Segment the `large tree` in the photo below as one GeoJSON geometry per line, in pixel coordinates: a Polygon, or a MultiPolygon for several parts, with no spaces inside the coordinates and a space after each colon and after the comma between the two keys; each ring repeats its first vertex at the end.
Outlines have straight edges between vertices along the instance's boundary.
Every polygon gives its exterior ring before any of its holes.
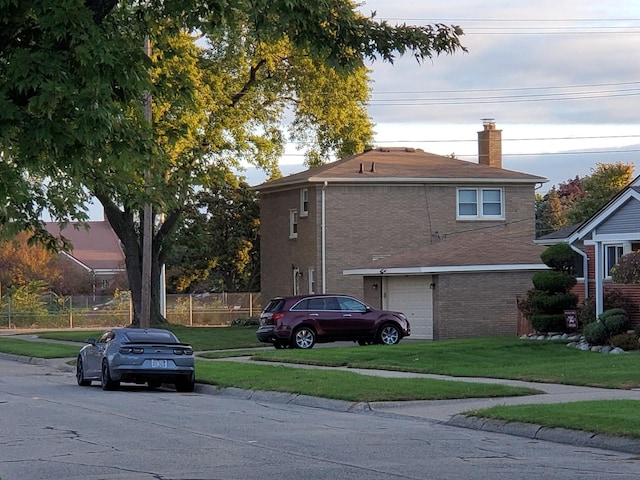
{"type": "Polygon", "coordinates": [[[12,172],[8,185],[1,176],[8,203],[22,207],[3,211],[2,223],[37,224],[38,212],[46,206],[59,221],[79,218],[77,210],[90,193],[102,202],[106,217],[123,243],[136,320],[141,320],[143,239],[140,219],[143,205],[152,205],[154,213],[164,215],[152,232],[151,323],[162,322],[159,310],[159,273],[165,257],[168,237],[178,223],[183,207],[196,191],[225,176],[230,167],[245,161],[258,165],[277,175],[277,161],[287,137],[310,143],[306,151],[309,165],[362,150],[372,138],[372,124],[365,111],[369,93],[365,60],[393,61],[397,54],[412,53],[418,60],[460,49],[460,28],[440,25],[422,27],[394,26],[360,15],[352,1],[254,0],[229,3],[225,0],[160,0],[138,1],[60,0],[55,6],[0,0],[0,17],[4,23],[0,35],[0,168],[12,172]],[[147,91],[153,100],[153,122],[149,122],[141,100],[147,91]],[[146,36],[153,46],[151,58],[146,58],[141,47],[146,36]],[[289,131],[283,128],[283,119],[292,118],[289,131]]]}
{"type": "Polygon", "coordinates": [[[167,272],[167,290],[182,293],[196,293],[214,291],[236,292],[259,291],[260,281],[259,272],[259,204],[256,192],[251,190],[248,184],[242,180],[238,181],[233,175],[229,175],[223,181],[197,193],[192,202],[186,205],[178,228],[171,239],[172,245],[166,262],[167,272]]]}

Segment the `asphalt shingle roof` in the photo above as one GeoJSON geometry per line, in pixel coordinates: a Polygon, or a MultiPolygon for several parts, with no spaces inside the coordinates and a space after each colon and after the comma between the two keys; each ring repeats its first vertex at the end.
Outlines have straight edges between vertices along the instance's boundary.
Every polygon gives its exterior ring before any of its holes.
{"type": "Polygon", "coordinates": [[[489,166],[434,154],[418,149],[397,147],[393,148],[382,147],[329,163],[278,179],[265,182],[257,188],[261,190],[293,184],[308,182],[336,181],[343,182],[396,182],[419,181],[424,182],[495,181],[505,183],[546,183],[548,179],[538,176],[489,166]]]}
{"type": "Polygon", "coordinates": [[[118,238],[108,222],[104,221],[87,222],[89,229],[83,227],[75,228],[72,224],[61,230],[57,222],[47,222],[46,227],[49,232],[56,237],[63,236],[69,240],[73,246],[73,250],[68,254],[91,270],[105,269],[110,270],[124,269],[124,255],[118,238]]]}

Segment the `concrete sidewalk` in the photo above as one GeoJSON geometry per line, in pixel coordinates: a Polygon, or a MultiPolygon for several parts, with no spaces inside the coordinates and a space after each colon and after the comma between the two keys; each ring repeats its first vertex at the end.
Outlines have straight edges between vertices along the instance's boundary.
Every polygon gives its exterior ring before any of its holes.
{"type": "Polygon", "coordinates": [[[359,374],[391,378],[425,378],[463,382],[498,384],[519,387],[524,387],[540,391],[537,395],[510,397],[425,401],[383,402],[355,403],[324,399],[310,398],[305,396],[270,392],[250,392],[238,391],[229,393],[253,399],[262,399],[323,408],[388,416],[411,417],[422,421],[443,423],[448,425],[507,434],[580,446],[600,448],[640,454],[640,439],[599,434],[560,428],[548,428],[539,425],[480,418],[466,415],[467,412],[499,405],[550,404],[595,400],[613,400],[617,399],[640,400],[640,389],[626,390],[598,388],[531,382],[503,379],[452,376],[342,367],[327,367],[271,362],[256,362],[247,357],[218,359],[222,361],[231,361],[275,364],[296,368],[318,368],[346,371],[359,374]]]}

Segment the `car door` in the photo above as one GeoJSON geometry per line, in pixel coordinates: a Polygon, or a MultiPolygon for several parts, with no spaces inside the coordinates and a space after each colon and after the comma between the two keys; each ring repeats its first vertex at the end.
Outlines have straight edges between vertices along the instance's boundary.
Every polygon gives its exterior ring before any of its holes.
{"type": "Polygon", "coordinates": [[[335,298],[339,305],[339,322],[344,338],[353,339],[365,338],[374,334],[375,322],[375,316],[367,306],[367,305],[352,297],[340,296],[335,298]]]}
{"type": "Polygon", "coordinates": [[[101,373],[102,358],[107,344],[110,341],[115,337],[115,333],[111,330],[107,330],[97,339],[95,343],[89,345],[89,346],[85,351],[85,375],[88,377],[99,377],[101,373]]]}

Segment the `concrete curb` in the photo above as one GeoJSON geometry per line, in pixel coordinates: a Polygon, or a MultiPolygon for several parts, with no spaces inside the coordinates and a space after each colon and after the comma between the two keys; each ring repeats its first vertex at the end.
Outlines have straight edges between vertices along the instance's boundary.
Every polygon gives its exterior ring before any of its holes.
{"type": "Polygon", "coordinates": [[[598,448],[629,453],[640,454],[640,439],[629,437],[616,436],[563,428],[553,428],[532,424],[460,415],[455,415],[448,421],[443,423],[447,425],[484,431],[506,434],[540,440],[586,447],[598,448]]]}

